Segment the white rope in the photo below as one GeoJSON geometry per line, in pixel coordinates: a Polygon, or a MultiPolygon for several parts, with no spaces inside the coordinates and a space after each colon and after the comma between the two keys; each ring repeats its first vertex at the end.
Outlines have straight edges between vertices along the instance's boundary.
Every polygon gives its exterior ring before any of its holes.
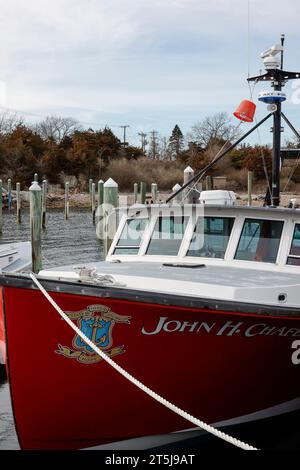
{"type": "Polygon", "coordinates": [[[143,384],[127,372],[109,357],[90,340],[69,318],[61,309],[39,282],[33,273],[30,273],[30,277],[41,292],[59,314],[85,343],[97,354],[105,361],[124,377],[138,388],[158,402],[196,426],[217,437],[235,446],[244,450],[259,450],[241,441],[226,434],[196,418],[176,406],[143,384]]]}

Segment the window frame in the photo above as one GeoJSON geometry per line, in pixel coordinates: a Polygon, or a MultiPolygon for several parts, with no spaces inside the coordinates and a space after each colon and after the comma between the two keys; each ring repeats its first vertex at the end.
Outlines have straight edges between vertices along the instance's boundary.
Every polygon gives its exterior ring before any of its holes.
{"type": "Polygon", "coordinates": [[[187,245],[184,256],[186,260],[187,259],[215,260],[221,262],[227,260],[228,254],[230,251],[231,245],[231,241],[235,232],[235,228],[237,221],[238,217],[234,215],[225,215],[227,216],[219,215],[204,215],[203,219],[207,218],[222,219],[232,219],[233,221],[232,228],[230,234],[228,238],[228,242],[224,253],[224,257],[223,258],[209,257],[189,256],[188,254],[197,225],[199,220],[201,216],[197,218],[196,222],[197,223],[193,224],[192,233],[191,237],[189,237],[187,245]]]}
{"type": "Polygon", "coordinates": [[[235,263],[250,263],[257,266],[266,265],[270,266],[279,265],[279,263],[285,231],[286,224],[286,220],[281,218],[266,217],[262,217],[258,216],[259,217],[247,216],[242,217],[240,229],[236,244],[233,248],[232,259],[235,263]],[[239,244],[241,239],[245,224],[249,220],[258,221],[282,222],[282,228],[280,240],[278,246],[277,254],[275,262],[258,261],[254,260],[241,260],[235,258],[238,250],[239,244]]]}
{"type": "Polygon", "coordinates": [[[291,258],[296,259],[300,259],[300,255],[292,255],[290,254],[292,249],[294,238],[296,227],[298,224],[300,227],[300,221],[293,221],[293,223],[291,233],[292,233],[291,238],[289,243],[289,247],[287,253],[286,259],[285,262],[285,266],[295,268],[299,268],[300,266],[300,265],[298,265],[288,264],[288,259],[291,258]]]}
{"type": "Polygon", "coordinates": [[[144,239],[148,229],[149,225],[149,217],[140,217],[140,219],[146,221],[146,225],[141,237],[139,245],[127,245],[119,246],[118,243],[125,228],[129,221],[139,219],[139,217],[127,217],[127,215],[123,215],[124,221],[120,222],[118,229],[115,235],[115,239],[109,251],[108,256],[111,257],[128,256],[128,257],[139,256],[141,251],[141,247],[143,246],[144,239]],[[128,249],[133,248],[138,250],[137,253],[132,254],[126,253],[123,254],[119,253],[115,253],[116,249],[123,249],[121,248],[128,249]]]}
{"type": "Polygon", "coordinates": [[[161,257],[174,259],[177,258],[182,258],[182,250],[185,245],[187,233],[192,219],[189,215],[183,216],[185,215],[175,215],[175,217],[181,217],[187,219],[186,227],[183,233],[183,235],[178,251],[176,255],[162,254],[149,254],[148,251],[154,232],[157,223],[160,217],[165,218],[169,218],[173,215],[169,214],[164,214],[162,210],[162,213],[158,213],[153,219],[151,226],[149,224],[149,235],[145,241],[145,245],[141,254],[152,259],[160,259],[161,257]]]}

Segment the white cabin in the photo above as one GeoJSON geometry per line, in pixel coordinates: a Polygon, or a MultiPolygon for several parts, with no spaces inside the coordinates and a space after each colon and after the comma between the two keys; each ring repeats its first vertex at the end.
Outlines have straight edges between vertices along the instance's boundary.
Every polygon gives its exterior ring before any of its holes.
{"type": "MultiPolygon", "coordinates": [[[[142,206],[138,205],[118,210],[119,225],[105,261],[96,263],[84,263],[85,271],[92,270],[101,276],[112,276],[118,285],[127,289],[192,297],[195,298],[220,300],[291,308],[300,308],[300,209],[269,208],[225,205],[197,204],[195,205],[164,205],[142,206]]],[[[40,272],[41,277],[60,279],[88,281],[86,277],[82,280],[80,272],[81,266],[69,266],[40,272]]]]}

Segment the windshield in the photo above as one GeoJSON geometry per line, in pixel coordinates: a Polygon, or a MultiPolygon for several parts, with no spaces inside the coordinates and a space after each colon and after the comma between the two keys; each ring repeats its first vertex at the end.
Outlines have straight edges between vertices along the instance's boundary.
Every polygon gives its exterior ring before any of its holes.
{"type": "Polygon", "coordinates": [[[199,218],[197,222],[192,240],[186,256],[200,257],[219,258],[223,259],[225,255],[235,218],[213,217],[206,217],[204,218],[199,218]]]}
{"type": "Polygon", "coordinates": [[[179,252],[188,221],[188,217],[178,216],[160,216],[157,220],[155,226],[147,251],[146,255],[154,255],[177,256],[179,252]]]}
{"type": "Polygon", "coordinates": [[[127,220],[121,235],[117,243],[117,246],[114,251],[114,254],[124,255],[127,254],[138,254],[141,242],[142,237],[146,227],[148,220],[146,219],[131,219],[127,220]]]}
{"type": "Polygon", "coordinates": [[[254,261],[258,262],[275,263],[277,258],[283,227],[283,222],[281,221],[251,219],[246,219],[243,228],[235,258],[235,259],[240,260],[254,261]]]}

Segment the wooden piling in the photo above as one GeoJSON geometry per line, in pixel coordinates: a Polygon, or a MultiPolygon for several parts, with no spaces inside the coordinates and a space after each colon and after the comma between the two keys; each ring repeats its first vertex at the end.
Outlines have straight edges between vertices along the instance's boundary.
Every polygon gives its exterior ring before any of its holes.
{"type": "Polygon", "coordinates": [[[21,224],[21,200],[20,187],[20,183],[18,183],[16,184],[16,188],[17,206],[17,223],[21,224]]]}
{"type": "Polygon", "coordinates": [[[0,234],[4,233],[3,232],[3,216],[2,212],[3,204],[3,183],[1,179],[0,182],[0,234]]]}
{"type": "Polygon", "coordinates": [[[8,184],[7,188],[8,187],[7,191],[8,201],[8,210],[11,210],[11,201],[12,203],[11,199],[12,195],[11,196],[12,183],[11,179],[8,179],[8,184]]]}
{"type": "MultiPolygon", "coordinates": [[[[182,202],[182,193],[179,193],[172,201],[177,204],[182,202]]],[[[174,193],[180,190],[181,189],[181,185],[180,184],[176,184],[172,189],[173,194],[174,193]]]]}
{"type": "MultiPolygon", "coordinates": [[[[190,188],[192,187],[187,187],[184,191],[184,197],[185,203],[189,204],[193,203],[193,190],[190,188]]],[[[194,177],[194,171],[189,165],[184,171],[184,185],[194,177]]]]}
{"type": "Polygon", "coordinates": [[[42,228],[45,229],[46,227],[46,221],[47,203],[47,180],[44,180],[42,186],[42,228]]]}
{"type": "Polygon", "coordinates": [[[116,232],[117,226],[117,219],[116,212],[114,209],[118,207],[118,184],[114,180],[110,178],[104,185],[104,211],[105,209],[104,218],[104,222],[104,256],[106,257],[110,248],[113,239],[116,232]]]}
{"type": "Polygon", "coordinates": [[[253,173],[254,172],[250,171],[248,173],[248,206],[251,206],[252,204],[252,198],[253,180],[253,173]]]}
{"type": "Polygon", "coordinates": [[[65,213],[64,211],[65,216],[65,220],[68,220],[69,218],[69,182],[66,182],[65,185],[65,213]]]}
{"type": "Polygon", "coordinates": [[[141,182],[140,185],[140,203],[144,205],[145,203],[146,205],[146,184],[145,182],[141,182]]]}
{"type": "Polygon", "coordinates": [[[94,183],[92,183],[91,203],[92,215],[93,224],[95,224],[96,216],[96,184],[94,183]]]}
{"type": "Polygon", "coordinates": [[[207,176],[206,179],[206,190],[212,190],[213,188],[213,180],[211,176],[207,176]]]}
{"type": "Polygon", "coordinates": [[[29,190],[30,196],[30,228],[31,234],[32,256],[32,271],[37,274],[42,268],[42,255],[41,240],[42,226],[41,219],[42,221],[41,212],[41,188],[35,180],[29,190]]]}
{"type": "Polygon", "coordinates": [[[89,192],[90,204],[90,208],[92,205],[92,189],[93,179],[89,179],[89,192]]]}
{"type": "Polygon", "coordinates": [[[156,183],[152,183],[151,188],[151,192],[153,204],[156,204],[158,201],[158,185],[156,183]]]}
{"type": "Polygon", "coordinates": [[[99,207],[103,204],[104,200],[104,184],[103,180],[100,180],[98,183],[98,207],[99,207]]]}
{"type": "Polygon", "coordinates": [[[138,183],[135,183],[134,186],[134,204],[137,204],[138,200],[138,183]]]}

